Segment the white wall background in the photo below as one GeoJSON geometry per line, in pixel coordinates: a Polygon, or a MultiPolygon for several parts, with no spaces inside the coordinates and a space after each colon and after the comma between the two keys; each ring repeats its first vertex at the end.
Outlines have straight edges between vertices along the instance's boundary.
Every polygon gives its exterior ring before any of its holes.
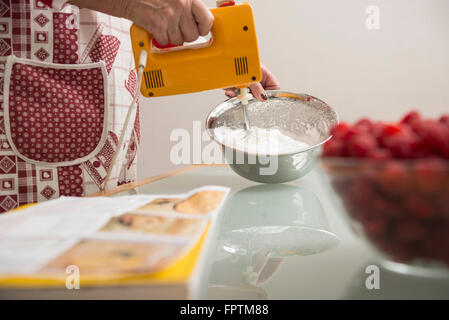
{"type": "MultiPolygon", "coordinates": [[[[414,108],[429,116],[435,116],[449,111],[449,0],[252,0],[255,16],[261,60],[277,75],[283,89],[310,94],[320,98],[337,110],[341,119],[352,121],[363,116],[386,120],[396,120],[409,109],[414,108]],[[380,30],[369,30],[364,26],[367,15],[365,11],[368,5],[377,5],[380,9],[380,30]]],[[[184,128],[191,131],[194,119],[203,122],[208,112],[225,98],[220,90],[185,95],[141,100],[142,142],[139,155],[139,179],[177,168],[170,161],[170,148],[175,143],[169,142],[170,132],[176,128],[184,128]]],[[[215,5],[215,1],[207,0],[206,4],[211,7],[215,5]]]]}

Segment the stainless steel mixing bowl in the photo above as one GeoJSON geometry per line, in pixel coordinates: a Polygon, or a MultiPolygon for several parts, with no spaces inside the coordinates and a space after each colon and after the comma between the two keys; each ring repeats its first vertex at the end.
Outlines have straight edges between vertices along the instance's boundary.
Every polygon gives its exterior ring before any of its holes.
{"type": "Polygon", "coordinates": [[[243,106],[237,98],[227,100],[215,107],[209,114],[206,121],[206,127],[211,137],[222,145],[225,159],[232,169],[239,175],[250,180],[263,183],[280,183],[295,180],[303,176],[312,169],[321,151],[321,145],[331,138],[330,133],[331,127],[338,122],[338,116],[334,110],[321,100],[310,95],[293,93],[284,91],[267,91],[268,101],[260,102],[254,99],[249,102],[247,110],[251,125],[259,128],[270,129],[278,129],[292,138],[307,143],[310,147],[287,154],[259,155],[246,152],[223,144],[216,135],[214,129],[224,126],[235,129],[244,129],[243,106]]]}

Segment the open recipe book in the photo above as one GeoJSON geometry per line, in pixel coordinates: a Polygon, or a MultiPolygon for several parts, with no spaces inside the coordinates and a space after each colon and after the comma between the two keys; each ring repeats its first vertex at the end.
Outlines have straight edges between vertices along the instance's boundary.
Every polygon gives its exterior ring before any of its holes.
{"type": "Polygon", "coordinates": [[[208,235],[229,192],[228,188],[212,186],[191,190],[188,194],[166,195],[134,195],[130,196],[82,198],[64,197],[0,216],[0,299],[15,298],[131,298],[136,299],[169,298],[174,299],[191,297],[195,280],[201,273],[203,250],[209,239],[208,235]]]}

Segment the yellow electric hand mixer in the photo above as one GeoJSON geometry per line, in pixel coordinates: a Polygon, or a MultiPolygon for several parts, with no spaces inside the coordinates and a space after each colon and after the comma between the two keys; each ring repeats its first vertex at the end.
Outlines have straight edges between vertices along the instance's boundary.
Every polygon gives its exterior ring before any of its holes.
{"type": "Polygon", "coordinates": [[[253,12],[249,3],[216,8],[210,10],[214,16],[214,22],[211,32],[212,38],[202,44],[180,46],[172,48],[157,48],[151,34],[137,25],[131,27],[131,37],[136,68],[139,68],[139,57],[143,49],[149,52],[143,74],[143,82],[141,88],[142,95],[146,97],[158,97],[162,96],[188,93],[228,87],[237,87],[242,88],[261,80],[261,72],[253,12]]]}
{"type": "MultiPolygon", "coordinates": [[[[248,86],[252,83],[260,81],[262,77],[253,12],[250,4],[246,3],[235,5],[231,5],[210,9],[214,17],[214,21],[210,37],[199,43],[189,43],[178,46],[160,47],[149,32],[135,24],[131,26],[130,33],[134,57],[138,74],[138,89],[144,97],[157,97],[189,93],[222,88],[235,87],[241,89],[238,97],[244,106],[244,117],[246,129],[250,129],[249,122],[246,112],[246,105],[252,96],[248,93],[248,86]]],[[[105,179],[104,188],[105,190],[118,154],[122,147],[124,137],[138,94],[136,94],[128,111],[117,148],[105,179]]]]}

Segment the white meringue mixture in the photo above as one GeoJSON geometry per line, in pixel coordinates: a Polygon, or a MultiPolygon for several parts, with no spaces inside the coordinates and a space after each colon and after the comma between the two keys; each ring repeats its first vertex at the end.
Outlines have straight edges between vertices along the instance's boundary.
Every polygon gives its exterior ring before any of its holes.
{"type": "Polygon", "coordinates": [[[219,142],[228,147],[252,154],[273,155],[293,153],[306,149],[311,146],[309,144],[296,140],[284,134],[279,129],[272,129],[260,128],[252,126],[249,133],[244,129],[236,129],[224,126],[214,129],[215,136],[219,142]]]}

